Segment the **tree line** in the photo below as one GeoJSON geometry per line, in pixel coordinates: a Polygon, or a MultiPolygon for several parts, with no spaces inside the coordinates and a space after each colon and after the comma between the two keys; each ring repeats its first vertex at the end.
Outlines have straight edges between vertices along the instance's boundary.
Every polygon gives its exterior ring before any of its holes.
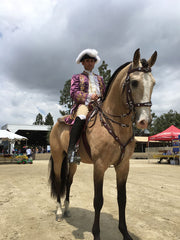
{"type": "MultiPolygon", "coordinates": [[[[158,116],[154,113],[152,113],[152,121],[148,128],[149,135],[153,135],[163,131],[172,125],[174,125],[178,128],[180,128],[180,115],[177,111],[170,109],[168,112],[158,116]]],[[[65,115],[70,114],[70,110],[72,105],[72,100],[70,96],[70,93],[71,79],[70,79],[66,81],[62,90],[60,90],[60,95],[59,104],[64,107],[62,108],[65,110],[60,110],[60,115],[64,116],[65,115]]],[[[111,71],[105,61],[104,60],[98,69],[98,74],[103,77],[104,81],[105,81],[105,85],[107,85],[111,76],[111,71]]],[[[39,125],[49,125],[53,126],[54,123],[52,115],[49,112],[44,121],[42,115],[39,113],[36,117],[36,121],[32,124],[39,125]]],[[[135,136],[136,135],[145,135],[145,133],[143,130],[139,130],[134,127],[135,136]]]]}
{"type": "Polygon", "coordinates": [[[43,117],[41,113],[38,113],[36,117],[36,119],[34,123],[32,124],[35,125],[48,125],[53,126],[54,124],[53,118],[51,114],[52,113],[48,113],[46,117],[45,116],[45,120],[44,121],[43,117]]]}

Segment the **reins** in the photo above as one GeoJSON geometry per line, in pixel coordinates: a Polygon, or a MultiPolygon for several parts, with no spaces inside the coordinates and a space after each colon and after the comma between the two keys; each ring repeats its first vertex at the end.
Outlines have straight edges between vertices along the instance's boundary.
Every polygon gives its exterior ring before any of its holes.
{"type": "Polygon", "coordinates": [[[93,108],[93,109],[89,114],[87,120],[87,125],[94,117],[93,123],[88,128],[92,128],[95,124],[97,117],[97,113],[100,113],[99,114],[101,125],[105,127],[109,133],[113,137],[115,141],[119,143],[121,149],[121,153],[119,159],[116,164],[115,166],[119,165],[119,164],[122,160],[124,156],[126,147],[128,144],[134,140],[134,132],[132,135],[125,144],[122,143],[120,139],[115,133],[112,123],[117,124],[122,127],[125,128],[125,127],[129,127],[129,124],[122,123],[113,119],[112,118],[112,117],[119,118],[124,118],[128,116],[133,112],[135,113],[135,108],[138,107],[151,107],[152,105],[151,101],[149,102],[139,103],[135,103],[133,99],[132,92],[130,85],[130,74],[137,71],[146,73],[151,72],[151,68],[149,66],[145,67],[140,67],[133,69],[132,70],[132,65],[130,65],[125,81],[123,85],[123,89],[124,91],[126,87],[126,105],[127,103],[129,109],[128,113],[126,113],[119,115],[115,115],[108,113],[102,109],[102,100],[100,99],[92,104],[93,108]]]}

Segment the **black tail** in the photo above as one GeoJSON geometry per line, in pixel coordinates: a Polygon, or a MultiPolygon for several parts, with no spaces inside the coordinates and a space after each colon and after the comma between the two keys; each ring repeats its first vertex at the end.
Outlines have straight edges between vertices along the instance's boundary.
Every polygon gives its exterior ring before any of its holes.
{"type": "Polygon", "coordinates": [[[58,178],[55,176],[54,168],[54,164],[52,156],[51,155],[49,162],[49,167],[50,171],[49,182],[51,186],[51,196],[54,197],[63,197],[66,191],[66,184],[68,172],[68,164],[66,156],[64,158],[62,164],[61,172],[60,177],[60,179],[56,179],[58,178]]]}

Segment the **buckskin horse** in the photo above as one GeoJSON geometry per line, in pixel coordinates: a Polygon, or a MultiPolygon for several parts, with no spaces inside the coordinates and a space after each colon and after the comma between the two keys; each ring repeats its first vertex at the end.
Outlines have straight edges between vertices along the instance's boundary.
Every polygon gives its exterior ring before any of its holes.
{"type": "MultiPolygon", "coordinates": [[[[81,136],[79,147],[79,152],[82,162],[94,164],[94,169],[93,173],[94,179],[94,205],[95,213],[92,231],[95,240],[100,240],[100,212],[103,205],[103,180],[105,172],[110,165],[114,165],[117,183],[117,197],[119,209],[119,229],[123,236],[123,240],[133,240],[129,234],[127,228],[125,215],[126,199],[126,185],[129,169],[129,160],[135,148],[135,142],[133,132],[133,121],[138,129],[146,129],[151,120],[151,115],[150,111],[151,105],[151,95],[155,81],[151,72],[151,68],[155,63],[157,56],[156,50],[149,60],[140,59],[140,49],[137,49],[134,54],[132,62],[128,62],[117,69],[112,76],[107,87],[104,99],[100,103],[96,102],[87,122],[86,133],[86,138],[90,148],[89,154],[81,136]]],[[[56,197],[58,206],[56,216],[57,221],[61,221],[63,216],[70,215],[69,202],[70,189],[77,166],[76,164],[69,164],[66,159],[68,146],[70,126],[66,125],[61,117],[54,126],[51,132],[50,137],[51,154],[50,163],[50,175],[51,193],[52,197],[56,197]],[[64,208],[62,210],[61,199],[65,194],[64,208]]]]}

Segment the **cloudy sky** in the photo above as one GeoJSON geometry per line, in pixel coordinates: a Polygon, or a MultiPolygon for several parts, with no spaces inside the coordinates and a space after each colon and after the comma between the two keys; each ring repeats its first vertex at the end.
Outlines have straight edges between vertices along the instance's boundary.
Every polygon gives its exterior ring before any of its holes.
{"type": "Polygon", "coordinates": [[[74,73],[78,73],[82,71],[82,66],[75,63],[75,60],[80,51],[86,48],[93,48],[97,49],[102,60],[105,60],[112,72],[118,67],[127,61],[131,61],[135,50],[140,47],[141,53],[141,57],[148,59],[156,49],[158,53],[158,59],[152,71],[157,83],[154,90],[152,98],[153,105],[152,110],[158,115],[165,113],[172,109],[180,113],[180,22],[180,1],[178,0],[103,0],[35,0],[0,0],[0,104],[1,108],[0,119],[0,127],[6,124],[31,124],[35,121],[36,115],[40,112],[44,117],[50,112],[54,118],[54,122],[58,118],[60,106],[58,105],[60,95],[59,91],[63,88],[65,81],[71,78],[74,73]]]}

